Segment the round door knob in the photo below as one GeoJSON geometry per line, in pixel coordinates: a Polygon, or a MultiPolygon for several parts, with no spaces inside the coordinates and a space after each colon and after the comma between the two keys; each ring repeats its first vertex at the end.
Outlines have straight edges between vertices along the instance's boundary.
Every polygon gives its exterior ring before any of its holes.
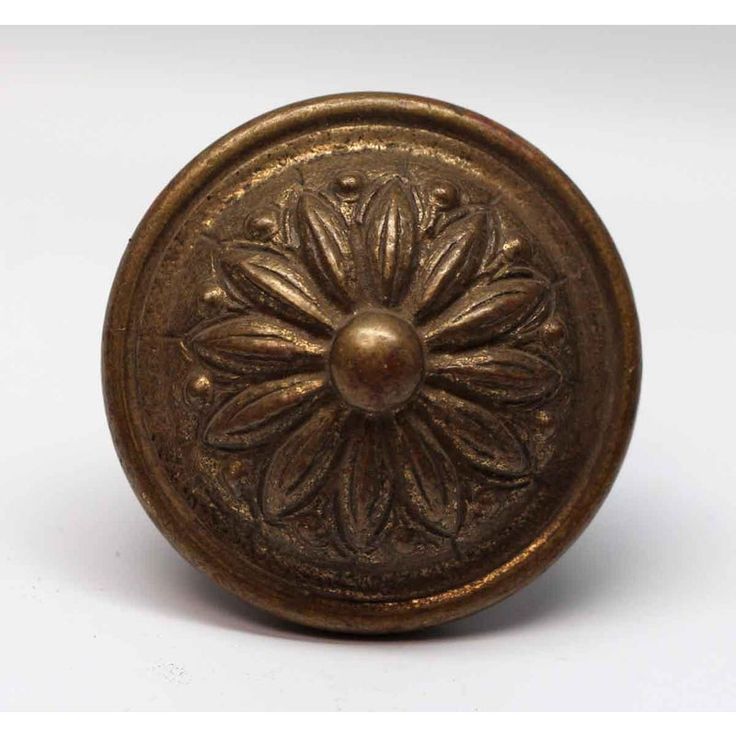
{"type": "Polygon", "coordinates": [[[400,631],[437,624],[478,610],[512,593],[548,566],[579,534],[606,496],[627,447],[639,394],[640,354],[637,318],[627,278],[609,235],[583,194],[544,155],[510,131],[474,113],[433,100],[389,94],[347,94],[298,103],[256,119],[214,143],[182,170],[149,209],[126,250],[111,294],[104,334],[104,383],[110,425],[123,466],[142,504],[158,527],[184,556],[237,596],[283,617],[320,628],[364,632],[400,631]]]}

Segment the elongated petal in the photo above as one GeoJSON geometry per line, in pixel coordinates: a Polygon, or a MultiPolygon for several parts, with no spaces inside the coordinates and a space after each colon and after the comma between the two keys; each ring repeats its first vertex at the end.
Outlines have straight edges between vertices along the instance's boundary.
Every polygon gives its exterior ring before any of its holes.
{"type": "Polygon", "coordinates": [[[264,513],[267,518],[275,520],[299,510],[310,501],[322,486],[331,470],[340,442],[341,419],[345,412],[335,401],[319,408],[302,424],[291,433],[273,455],[264,479],[262,503],[264,513]]]}
{"type": "Polygon", "coordinates": [[[393,179],[383,186],[376,194],[367,209],[365,216],[365,243],[374,273],[374,281],[379,292],[380,301],[386,304],[396,304],[402,297],[411,274],[414,256],[416,232],[415,214],[408,194],[399,180],[393,179]]]}
{"type": "Polygon", "coordinates": [[[442,309],[464,290],[475,275],[486,252],[490,234],[487,213],[481,211],[471,213],[447,226],[438,237],[427,246],[428,255],[420,266],[417,276],[417,286],[419,293],[416,309],[418,318],[423,318],[442,309]]]}
{"type": "Polygon", "coordinates": [[[280,254],[266,249],[248,248],[232,248],[222,258],[222,266],[227,282],[235,292],[241,294],[248,300],[264,306],[278,315],[295,322],[323,331],[334,326],[337,320],[311,278],[302,266],[280,254]]]}
{"type": "Polygon", "coordinates": [[[347,446],[339,476],[337,499],[337,516],[340,530],[344,540],[350,548],[359,551],[367,550],[375,545],[388,520],[392,493],[392,476],[387,461],[387,450],[380,433],[371,424],[366,424],[362,430],[355,433],[347,446]]]}
{"type": "Polygon", "coordinates": [[[454,465],[429,429],[418,417],[405,416],[398,423],[398,461],[401,466],[402,484],[408,508],[416,518],[430,530],[441,535],[452,536],[458,531],[464,515],[464,502],[462,498],[460,483],[454,465]]]}
{"type": "Polygon", "coordinates": [[[425,386],[422,393],[433,421],[459,453],[464,456],[471,465],[493,477],[517,479],[530,473],[530,465],[527,453],[519,440],[511,431],[502,420],[478,405],[441,390],[425,386]]]}
{"type": "Polygon", "coordinates": [[[558,387],[560,380],[560,373],[552,363],[528,352],[512,348],[498,347],[485,347],[465,352],[432,356],[430,372],[458,381],[472,390],[478,391],[499,401],[515,403],[536,401],[552,394],[558,387]]]}
{"type": "Polygon", "coordinates": [[[315,396],[326,384],[323,374],[304,374],[253,385],[239,393],[225,403],[209,422],[204,433],[205,440],[214,446],[231,449],[251,447],[268,441],[295,424],[309,406],[307,400],[315,396]]]}
{"type": "Polygon", "coordinates": [[[304,261],[316,280],[328,294],[345,306],[350,306],[355,299],[356,281],[355,265],[348,238],[348,228],[343,216],[329,203],[313,194],[306,192],[300,197],[297,207],[297,225],[304,261]]]}
{"type": "Polygon", "coordinates": [[[315,368],[324,357],[325,346],[305,332],[275,318],[265,315],[253,314],[231,318],[204,328],[192,340],[192,346],[201,359],[217,368],[244,375],[270,374],[288,370],[294,372],[309,367],[315,368]]]}
{"type": "Polygon", "coordinates": [[[530,277],[497,278],[481,277],[459,298],[425,328],[424,333],[431,347],[468,347],[485,343],[497,336],[520,328],[534,318],[536,314],[545,309],[545,304],[550,298],[549,284],[542,279],[530,277]]]}

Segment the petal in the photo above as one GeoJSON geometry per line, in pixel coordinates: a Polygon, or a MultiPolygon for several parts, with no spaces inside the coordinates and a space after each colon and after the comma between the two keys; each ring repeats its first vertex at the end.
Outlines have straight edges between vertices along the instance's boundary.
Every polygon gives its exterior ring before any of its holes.
{"type": "Polygon", "coordinates": [[[227,449],[246,448],[266,442],[293,425],[303,414],[310,404],[306,400],[314,397],[326,384],[323,374],[305,374],[253,385],[239,393],[225,403],[213,416],[205,429],[204,438],[211,445],[227,449]]]}
{"type": "Polygon", "coordinates": [[[486,347],[461,353],[430,356],[430,372],[461,382],[468,387],[503,402],[516,403],[536,401],[552,394],[560,384],[561,376],[556,366],[544,359],[522,350],[502,347],[486,347]]]}
{"type": "Polygon", "coordinates": [[[452,536],[457,533],[464,515],[464,507],[459,480],[454,465],[427,426],[417,416],[405,416],[397,423],[398,451],[402,483],[408,509],[418,520],[433,532],[446,536],[452,536]]]}
{"type": "Polygon", "coordinates": [[[392,474],[387,462],[386,446],[379,431],[374,425],[366,423],[361,431],[356,431],[349,443],[344,456],[338,481],[337,504],[337,517],[341,533],[349,548],[360,551],[370,549],[376,543],[388,520],[392,493],[392,474]]]}
{"type": "Polygon", "coordinates": [[[325,302],[317,287],[301,265],[276,252],[263,248],[246,248],[231,248],[223,258],[221,264],[227,282],[237,294],[244,296],[247,300],[263,305],[280,316],[304,325],[322,330],[333,327],[338,319],[325,302]]]}
{"type": "Polygon", "coordinates": [[[462,292],[476,273],[485,254],[489,243],[490,229],[487,212],[477,211],[471,213],[447,226],[435,240],[428,244],[428,255],[419,268],[416,284],[419,291],[419,297],[416,307],[417,316],[421,318],[440,310],[462,292]]]}
{"type": "Polygon", "coordinates": [[[265,516],[269,519],[275,520],[299,510],[310,501],[322,486],[331,468],[339,446],[340,434],[345,412],[336,402],[331,402],[315,411],[305,422],[295,429],[275,452],[267,469],[263,487],[262,505],[265,516]]]}
{"type": "Polygon", "coordinates": [[[555,305],[555,293],[548,278],[531,268],[525,266],[511,265],[506,266],[495,272],[495,277],[500,280],[519,279],[523,281],[529,279],[540,282],[544,293],[537,309],[519,325],[512,330],[517,334],[522,335],[531,332],[541,326],[548,317],[553,313],[555,305]]]}
{"type": "Polygon", "coordinates": [[[365,243],[374,274],[374,280],[381,302],[388,304],[395,304],[401,299],[411,274],[415,247],[415,214],[409,196],[398,179],[393,179],[380,188],[368,206],[365,217],[365,243]]]}
{"type": "Polygon", "coordinates": [[[424,335],[432,348],[445,347],[466,347],[486,343],[496,336],[513,331],[534,320],[537,314],[545,311],[551,296],[549,285],[545,280],[531,276],[502,278],[482,276],[461,297],[425,328],[424,335]]]}
{"type": "Polygon", "coordinates": [[[422,392],[432,419],[455,448],[473,466],[491,476],[503,478],[520,478],[530,473],[530,463],[526,452],[520,441],[500,419],[478,405],[441,390],[425,387],[422,392]]]}
{"type": "Polygon", "coordinates": [[[255,314],[232,318],[206,327],[193,337],[192,346],[201,359],[217,368],[243,375],[278,372],[287,369],[293,372],[310,366],[315,368],[323,357],[325,347],[306,333],[273,317],[255,314]]]}
{"type": "Polygon", "coordinates": [[[330,203],[306,191],[300,198],[296,209],[297,225],[304,261],[314,278],[324,289],[330,295],[343,305],[350,306],[354,300],[356,288],[356,277],[354,261],[348,238],[347,225],[342,215],[330,203]]]}

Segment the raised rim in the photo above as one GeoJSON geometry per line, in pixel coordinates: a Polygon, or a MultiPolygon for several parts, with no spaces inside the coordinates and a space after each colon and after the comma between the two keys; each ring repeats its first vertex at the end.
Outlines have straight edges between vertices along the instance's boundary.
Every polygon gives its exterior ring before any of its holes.
{"type": "Polygon", "coordinates": [[[154,523],[182,555],[224,587],[254,605],[295,622],[319,628],[342,631],[380,633],[415,629],[446,622],[475,612],[502,599],[527,584],[557,559],[587,526],[610,489],[625,454],[633,428],[640,386],[641,360],[639,328],[632,292],[622,263],[607,230],[586,198],[563,172],[535,147],[504,127],[469,110],[427,98],[389,93],[350,93],[311,99],[284,107],[245,123],[215,142],[183,168],[152,204],[130,241],[118,269],[108,303],[103,336],[103,388],[108,419],[118,455],[132,487],[154,523]],[[584,235],[598,261],[617,317],[621,351],[620,384],[611,423],[606,429],[591,481],[580,494],[570,499],[547,528],[513,559],[473,582],[436,595],[390,603],[352,602],[306,595],[286,581],[274,579],[256,568],[238,571],[229,565],[226,551],[176,498],[157,468],[135,402],[133,365],[137,337],[136,322],[146,279],[146,266],[166,241],[163,236],[197,194],[225,170],[245,156],[292,135],[356,120],[425,128],[464,140],[501,158],[537,184],[570,225],[584,235]]]}

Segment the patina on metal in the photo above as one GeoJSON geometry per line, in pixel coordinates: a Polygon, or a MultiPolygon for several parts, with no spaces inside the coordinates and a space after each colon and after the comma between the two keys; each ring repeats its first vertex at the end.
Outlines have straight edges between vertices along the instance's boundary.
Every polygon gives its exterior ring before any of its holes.
{"type": "Polygon", "coordinates": [[[222,586],[256,605],[295,622],[341,631],[390,632],[429,626],[472,613],[513,593],[552,563],[580,533],[606,496],[626,450],[639,394],[640,354],[637,318],[626,275],[609,235],[583,194],[544,155],[510,131],[474,113],[440,102],[408,96],[366,93],[333,96],[292,105],[252,121],[216,142],[185,167],[153,204],[127,248],[110,297],[104,337],[104,385],[110,426],[125,471],[148,514],[177,549],[222,586]]]}

